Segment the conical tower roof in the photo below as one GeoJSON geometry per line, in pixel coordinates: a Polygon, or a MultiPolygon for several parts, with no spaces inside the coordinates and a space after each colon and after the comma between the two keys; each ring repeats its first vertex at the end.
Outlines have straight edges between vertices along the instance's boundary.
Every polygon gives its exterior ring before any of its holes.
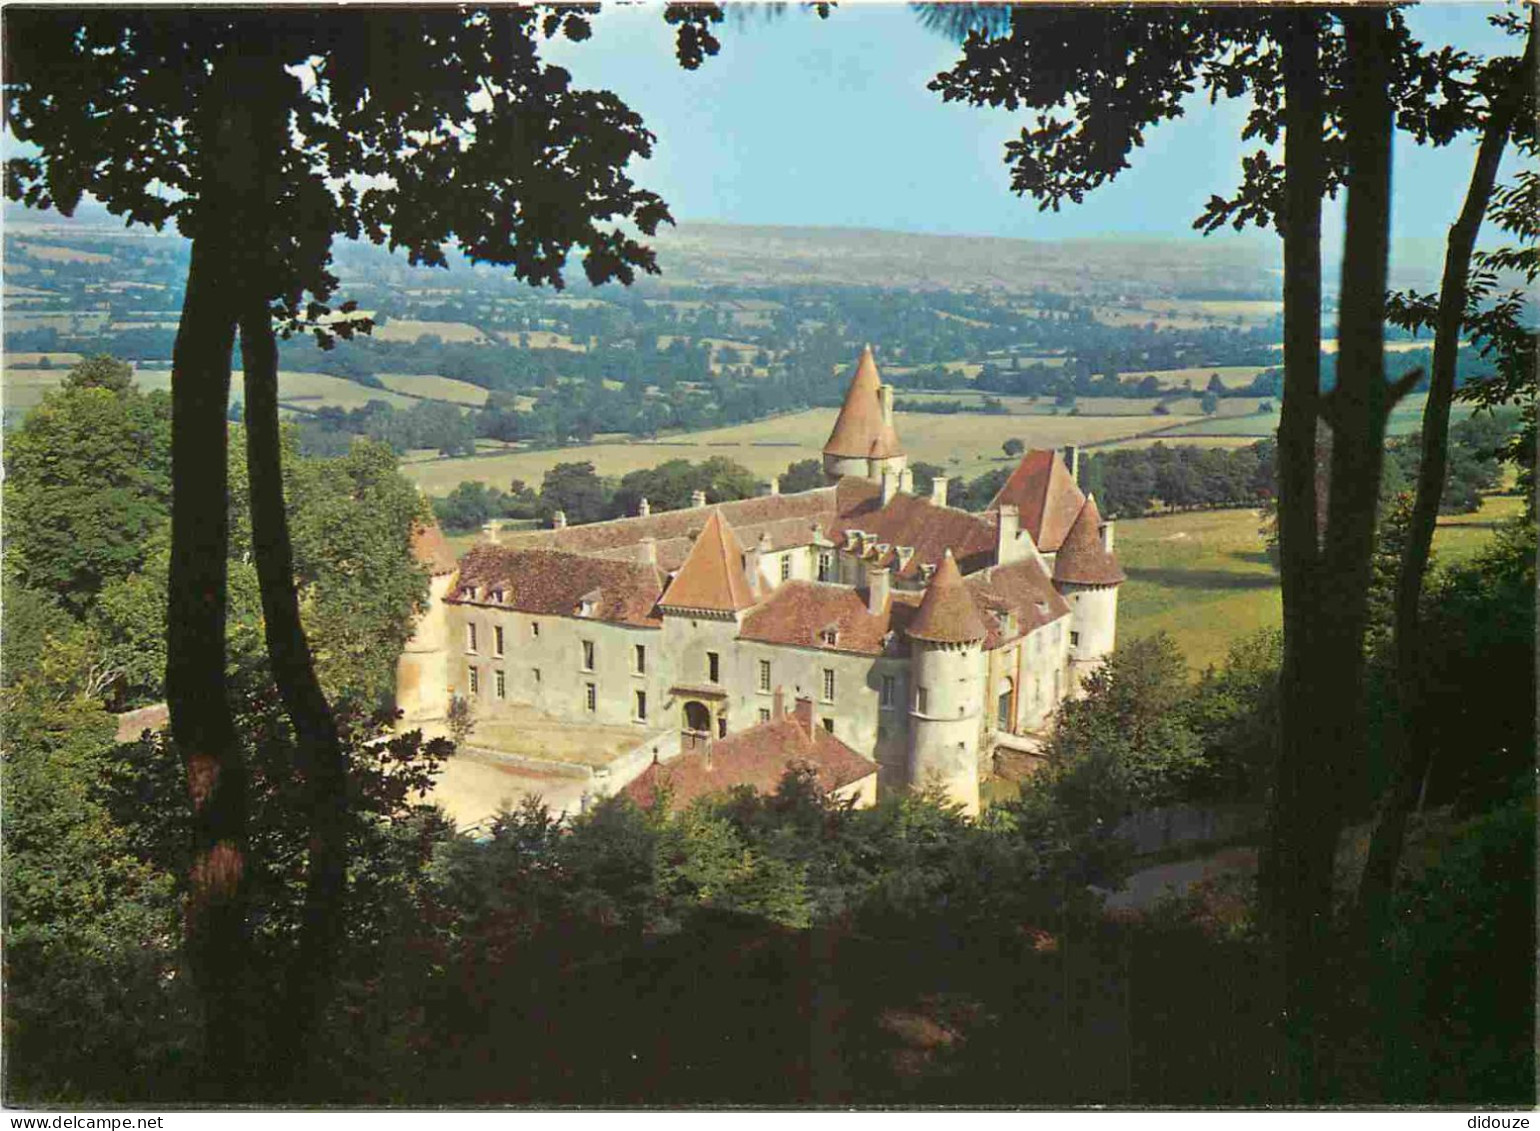
{"type": "Polygon", "coordinates": [[[983,640],[987,635],[987,629],[948,547],[938,568],[930,581],[918,610],[908,625],[907,632],[911,638],[940,643],[963,643],[983,640]]]}
{"type": "Polygon", "coordinates": [[[707,522],[659,603],[663,607],[698,609],[735,613],[756,603],[744,566],[744,551],[735,534],[718,509],[713,508],[707,522]]]}
{"type": "Polygon", "coordinates": [[[871,347],[867,344],[858,360],[854,376],[830,436],[823,449],[824,454],[843,457],[865,457],[886,458],[903,454],[893,426],[885,421],[880,396],[882,385],[871,347]]]}
{"type": "Polygon", "coordinates": [[[1086,501],[1058,551],[1055,560],[1053,578],[1055,582],[1095,585],[1117,585],[1127,578],[1113,554],[1105,549],[1100,532],[1101,518],[1093,496],[1086,501]]]}
{"type": "Polygon", "coordinates": [[[986,509],[997,510],[1001,503],[1018,506],[1021,524],[1042,552],[1051,553],[1058,549],[1084,505],[1085,498],[1056,450],[1033,450],[1026,454],[986,509]]]}

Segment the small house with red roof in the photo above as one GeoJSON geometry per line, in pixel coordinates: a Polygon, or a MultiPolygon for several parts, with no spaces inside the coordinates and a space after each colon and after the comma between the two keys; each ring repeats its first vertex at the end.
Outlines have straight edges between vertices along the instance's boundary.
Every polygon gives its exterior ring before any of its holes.
{"type": "Polygon", "coordinates": [[[1075,459],[1053,451],[1028,451],[982,514],[947,506],[945,478],[918,495],[895,427],[892,395],[869,346],[861,352],[823,455],[827,486],[783,496],[773,478],[762,496],[653,513],[644,500],[637,515],[602,523],[506,533],[496,529],[456,562],[435,526],[422,529],[413,545],[432,578],[431,602],[401,660],[398,701],[410,723],[442,717],[452,696],[470,697],[483,718],[520,703],[558,720],[626,726],[663,755],[627,786],[644,791],[667,778],[677,798],[742,784],[771,789],[791,759],[809,762],[832,791],[853,789],[856,757],[871,768],[877,792],[936,783],[968,811],[978,811],[978,783],[998,750],[1036,751],[1062,702],[1114,648],[1120,569],[1113,548],[1113,530],[1076,482],[1075,459]]]}

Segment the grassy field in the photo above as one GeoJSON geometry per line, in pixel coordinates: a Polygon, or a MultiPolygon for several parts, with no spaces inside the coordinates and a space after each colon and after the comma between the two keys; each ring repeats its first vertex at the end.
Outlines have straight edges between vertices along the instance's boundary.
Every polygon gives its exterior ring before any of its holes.
{"type": "MultiPolygon", "coordinates": [[[[600,474],[616,476],[681,457],[697,461],[723,455],[764,476],[780,473],[792,461],[818,457],[836,416],[835,409],[816,409],[744,425],[680,435],[651,442],[612,442],[545,450],[414,463],[403,469],[431,495],[445,495],[463,480],[478,480],[500,485],[515,477],[536,484],[556,463],[592,461],[600,474]]],[[[911,460],[935,463],[954,476],[975,476],[1006,461],[1000,446],[1008,438],[1019,438],[1029,447],[1052,447],[1132,436],[1159,424],[1148,417],[942,415],[898,412],[895,426],[911,460]]]]}
{"type": "MultiPolygon", "coordinates": [[[[1281,594],[1276,573],[1266,559],[1259,513],[1248,509],[1188,513],[1117,522],[1115,549],[1129,579],[1120,592],[1118,635],[1123,642],[1165,630],[1183,651],[1194,673],[1222,661],[1234,641],[1257,630],[1281,626],[1281,594]]],[[[1497,526],[1521,512],[1523,499],[1513,496],[1486,496],[1478,513],[1440,518],[1434,545],[1436,560],[1447,563],[1468,559],[1491,539],[1497,526]]]]}
{"type": "MultiPolygon", "coordinates": [[[[1218,434],[1241,434],[1261,437],[1270,435],[1277,429],[1277,414],[1256,415],[1247,417],[1230,417],[1223,414],[1218,418],[1186,424],[1174,432],[1173,436],[1196,438],[1218,434]]],[[[1403,435],[1420,430],[1426,394],[1418,393],[1408,397],[1398,405],[1392,413],[1389,425],[1390,435],[1403,435]]],[[[1451,421],[1456,422],[1469,418],[1473,411],[1472,406],[1458,403],[1452,406],[1451,421]]],[[[1220,402],[1222,406],[1235,402],[1256,404],[1255,398],[1226,398],[1220,402]]]]}
{"type": "MultiPolygon", "coordinates": [[[[363,407],[369,400],[380,400],[401,408],[411,406],[412,399],[387,390],[373,389],[342,378],[321,374],[284,371],[279,373],[279,396],[282,403],[301,409],[315,410],[329,405],[347,409],[363,407]]],[[[7,365],[0,382],[5,405],[10,408],[27,410],[41,402],[44,393],[59,386],[70,367],[58,360],[73,355],[49,354],[56,363],[50,370],[7,365]]],[[[135,384],[144,391],[170,390],[170,369],[140,369],[135,372],[135,384]]],[[[231,386],[231,403],[242,401],[241,383],[238,372],[231,386]]]]}
{"type": "Polygon", "coordinates": [[[1216,374],[1227,388],[1246,386],[1266,367],[1256,366],[1215,366],[1160,370],[1152,370],[1122,373],[1120,378],[1126,382],[1136,383],[1148,376],[1154,376],[1164,384],[1171,385],[1190,380],[1195,391],[1201,393],[1206,387],[1211,377],[1216,374]]]}
{"type": "Polygon", "coordinates": [[[466,323],[392,319],[382,326],[376,326],[371,333],[376,340],[414,342],[422,335],[435,335],[447,342],[462,342],[481,343],[487,341],[486,335],[480,330],[466,323]]]}
{"type": "Polygon", "coordinates": [[[381,374],[376,377],[390,390],[407,395],[447,401],[458,404],[476,406],[484,405],[488,397],[488,390],[467,382],[435,375],[397,374],[381,374]]]}

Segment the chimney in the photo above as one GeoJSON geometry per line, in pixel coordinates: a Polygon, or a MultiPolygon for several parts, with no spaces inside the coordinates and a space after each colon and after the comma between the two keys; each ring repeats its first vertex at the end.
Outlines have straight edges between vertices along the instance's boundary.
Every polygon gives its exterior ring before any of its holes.
{"type": "Polygon", "coordinates": [[[1020,525],[1019,508],[1016,504],[1001,503],[998,510],[996,565],[1003,565],[1026,558],[1028,554],[1028,543],[1024,540],[1020,525]]]}
{"type": "Polygon", "coordinates": [[[935,476],[933,480],[932,495],[932,502],[939,506],[945,506],[947,502],[947,489],[949,480],[948,476],[935,476]]]}
{"type": "Polygon", "coordinates": [[[495,545],[499,543],[502,524],[501,520],[493,519],[483,525],[482,530],[485,540],[489,543],[495,545]]]}
{"type": "Polygon", "coordinates": [[[811,697],[806,696],[797,696],[793,715],[806,738],[811,741],[813,734],[813,705],[811,697]]]}
{"type": "Polygon", "coordinates": [[[702,754],[704,767],[708,772],[714,770],[713,755],[713,739],[709,730],[706,739],[702,747],[702,754]]]}
{"type": "Polygon", "coordinates": [[[707,503],[706,494],[703,490],[697,489],[692,492],[691,505],[693,509],[697,509],[704,508],[707,503]]]}
{"type": "Polygon", "coordinates": [[[1079,462],[1080,450],[1077,445],[1067,445],[1064,450],[1064,459],[1074,483],[1079,484],[1079,462]]]}
{"type": "Polygon", "coordinates": [[[758,593],[762,586],[760,567],[763,544],[762,540],[745,549],[743,556],[743,566],[745,575],[752,592],[758,593]]]}
{"type": "Polygon", "coordinates": [[[1100,529],[1101,531],[1103,547],[1108,554],[1112,553],[1114,548],[1114,524],[1111,520],[1103,523],[1100,529]]]}
{"type": "Polygon", "coordinates": [[[564,529],[567,525],[567,517],[564,510],[556,510],[552,516],[552,527],[557,530],[564,529]]]}
{"type": "Polygon", "coordinates": [[[639,539],[639,553],[641,562],[646,565],[657,566],[657,560],[656,539],[650,536],[639,539]]]}
{"type": "Polygon", "coordinates": [[[785,696],[783,686],[778,684],[775,688],[773,693],[772,720],[780,720],[785,714],[785,696]]]}
{"type": "Polygon", "coordinates": [[[767,495],[771,496],[778,496],[780,493],[780,481],[778,476],[770,476],[768,483],[767,495]]]}
{"type": "Polygon", "coordinates": [[[906,467],[900,472],[899,491],[903,493],[912,495],[914,492],[914,478],[913,471],[906,467]]]}
{"type": "Polygon", "coordinates": [[[875,616],[882,615],[885,611],[889,600],[890,584],[890,571],[888,567],[868,568],[866,574],[868,591],[867,598],[868,612],[875,616]]]}
{"type": "Polygon", "coordinates": [[[899,477],[890,468],[884,467],[881,473],[881,497],[882,505],[886,506],[899,491],[899,477]]]}
{"type": "Polygon", "coordinates": [[[638,514],[641,518],[650,516],[651,510],[649,501],[644,495],[640,500],[638,508],[638,514]]]}
{"type": "Polygon", "coordinates": [[[893,425],[894,403],[893,389],[891,385],[883,384],[878,387],[878,395],[884,424],[889,426],[893,425]]]}

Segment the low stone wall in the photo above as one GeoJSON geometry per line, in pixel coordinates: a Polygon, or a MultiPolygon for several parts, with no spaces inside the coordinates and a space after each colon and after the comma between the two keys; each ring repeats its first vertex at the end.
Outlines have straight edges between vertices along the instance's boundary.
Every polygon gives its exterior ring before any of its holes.
{"type": "Polygon", "coordinates": [[[675,727],[649,736],[635,747],[611,761],[607,766],[599,768],[592,773],[594,797],[613,796],[633,781],[656,759],[662,762],[670,761],[681,753],[681,732],[675,727]]]}
{"type": "Polygon", "coordinates": [[[1204,807],[1186,805],[1165,807],[1136,813],[1120,822],[1114,834],[1129,843],[1136,855],[1149,855],[1183,844],[1227,841],[1260,830],[1265,823],[1265,808],[1252,804],[1233,804],[1204,807]]]}

